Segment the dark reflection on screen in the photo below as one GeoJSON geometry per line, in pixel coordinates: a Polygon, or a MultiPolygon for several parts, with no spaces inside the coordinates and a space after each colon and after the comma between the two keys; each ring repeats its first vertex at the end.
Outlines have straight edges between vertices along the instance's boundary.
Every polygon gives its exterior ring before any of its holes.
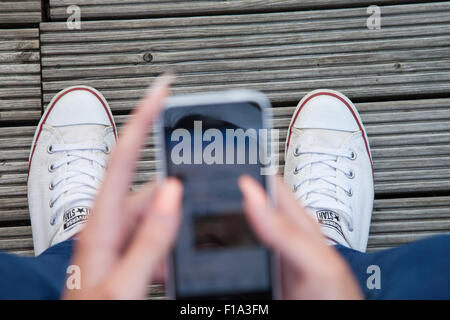
{"type": "Polygon", "coordinates": [[[194,217],[194,241],[196,249],[218,249],[238,247],[248,247],[258,245],[257,241],[250,230],[247,222],[242,214],[238,213],[225,213],[219,216],[214,216],[202,215],[194,217]]]}

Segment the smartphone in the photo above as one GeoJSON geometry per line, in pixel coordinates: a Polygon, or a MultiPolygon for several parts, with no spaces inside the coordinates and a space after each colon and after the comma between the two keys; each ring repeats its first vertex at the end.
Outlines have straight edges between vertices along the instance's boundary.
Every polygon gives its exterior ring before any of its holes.
{"type": "Polygon", "coordinates": [[[166,102],[155,132],[159,147],[159,171],[164,177],[175,176],[183,183],[184,189],[182,208],[183,216],[179,234],[169,261],[169,269],[166,287],[169,298],[178,299],[270,299],[278,295],[274,258],[266,247],[257,240],[244,215],[242,204],[242,196],[237,183],[239,177],[244,174],[250,175],[260,183],[271,197],[270,141],[271,118],[268,113],[270,102],[262,93],[254,91],[237,90],[232,91],[187,95],[169,98],[166,102]]]}

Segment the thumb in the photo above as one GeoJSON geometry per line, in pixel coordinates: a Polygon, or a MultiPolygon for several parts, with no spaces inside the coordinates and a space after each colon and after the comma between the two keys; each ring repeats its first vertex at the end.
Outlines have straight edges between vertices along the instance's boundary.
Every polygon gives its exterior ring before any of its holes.
{"type": "Polygon", "coordinates": [[[145,298],[148,285],[157,268],[160,263],[168,254],[176,238],[181,216],[182,184],[174,178],[169,178],[156,193],[155,198],[150,211],[144,218],[134,238],[126,251],[113,275],[107,285],[111,287],[106,292],[113,292],[113,296],[129,299],[138,298],[145,298]]]}

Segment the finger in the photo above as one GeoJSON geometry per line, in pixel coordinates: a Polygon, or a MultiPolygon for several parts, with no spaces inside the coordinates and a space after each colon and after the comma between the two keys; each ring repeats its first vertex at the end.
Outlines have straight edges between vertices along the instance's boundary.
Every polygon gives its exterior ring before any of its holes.
{"type": "Polygon", "coordinates": [[[131,181],[141,146],[144,142],[149,125],[157,115],[162,107],[163,100],[168,94],[168,88],[172,78],[168,77],[163,77],[158,79],[142,100],[123,130],[120,138],[112,154],[104,180],[94,204],[93,212],[86,226],[80,234],[76,257],[76,261],[83,265],[85,280],[92,284],[101,280],[104,275],[110,271],[117,259],[128,236],[128,225],[134,224],[123,214],[127,209],[126,196],[129,191],[131,181]],[[98,265],[102,265],[103,270],[99,270],[98,265]]]}
{"type": "Polygon", "coordinates": [[[296,291],[299,287],[298,285],[304,276],[293,264],[288,263],[285,259],[281,258],[280,261],[280,274],[282,293],[282,299],[293,299],[298,298],[296,291]]]}
{"type": "Polygon", "coordinates": [[[140,223],[140,219],[150,206],[154,197],[154,194],[156,189],[156,185],[155,181],[149,181],[137,191],[133,192],[132,194],[127,197],[125,209],[121,211],[125,214],[122,215],[121,230],[120,235],[116,233],[116,240],[122,243],[126,243],[126,240],[122,241],[121,239],[125,239],[130,237],[138,224],[140,223]]]}
{"type": "Polygon", "coordinates": [[[238,184],[243,194],[244,203],[243,204],[246,215],[249,220],[250,224],[254,229],[256,233],[261,239],[265,243],[272,247],[276,246],[278,229],[280,226],[281,220],[285,218],[276,214],[270,204],[266,194],[262,187],[254,179],[247,176],[243,176],[239,178],[238,184]]]}
{"type": "Polygon", "coordinates": [[[111,291],[128,298],[145,298],[147,287],[157,267],[168,254],[176,238],[181,216],[182,185],[178,180],[171,178],[158,190],[150,213],[148,213],[138,230],[136,236],[132,241],[129,247],[116,268],[107,284],[111,289],[106,291],[111,291]]]}
{"type": "Polygon", "coordinates": [[[154,194],[156,189],[156,185],[155,181],[149,181],[137,191],[129,196],[127,202],[128,202],[127,209],[128,214],[131,218],[133,220],[140,217],[146,210],[150,205],[154,197],[154,194]]]}
{"type": "Polygon", "coordinates": [[[111,156],[103,185],[99,194],[98,200],[107,200],[101,204],[109,207],[101,211],[109,215],[109,211],[120,206],[120,202],[128,193],[136,167],[136,163],[140,155],[140,150],[146,139],[150,126],[159,114],[162,108],[164,99],[169,95],[169,86],[172,81],[173,77],[168,76],[164,76],[157,79],[145,97],[141,100],[123,129],[122,134],[111,156]]]}
{"type": "Polygon", "coordinates": [[[79,236],[80,240],[85,245],[77,247],[82,250],[77,250],[77,261],[84,261],[83,265],[83,269],[89,271],[89,277],[83,280],[92,283],[98,282],[105,273],[108,272],[120,253],[120,244],[127,241],[120,240],[127,238],[137,226],[141,217],[152,202],[156,187],[155,181],[152,181],[147,183],[137,192],[128,197],[125,210],[120,210],[125,213],[122,220],[119,233],[110,227],[101,229],[97,228],[91,232],[89,229],[90,224],[83,230],[79,236]],[[102,269],[98,271],[98,264],[100,260],[102,264],[102,269]],[[92,245],[94,242],[95,246],[92,245]]]}
{"type": "Polygon", "coordinates": [[[167,264],[168,257],[164,257],[162,261],[158,264],[153,275],[152,276],[154,282],[161,283],[165,283],[166,278],[167,264]]]}
{"type": "Polygon", "coordinates": [[[244,210],[252,228],[261,241],[271,248],[279,252],[281,256],[301,267],[308,258],[314,256],[314,243],[302,230],[283,215],[275,211],[270,205],[264,190],[254,179],[247,176],[242,176],[239,180],[239,185],[244,197],[244,210]]]}
{"type": "MultiPolygon", "coordinates": [[[[143,186],[135,193],[130,196],[128,200],[128,211],[129,215],[133,221],[137,222],[139,218],[144,214],[151,205],[154,198],[156,187],[156,183],[153,181],[149,181],[143,186]]],[[[165,271],[166,265],[163,261],[155,270],[154,279],[156,282],[163,283],[165,280],[165,271]]]]}
{"type": "Polygon", "coordinates": [[[281,177],[277,176],[276,179],[276,194],[277,204],[280,212],[285,215],[294,223],[305,232],[312,237],[316,238],[321,237],[321,233],[319,228],[317,224],[308,213],[305,209],[294,196],[292,192],[287,188],[283,181],[281,177]]]}

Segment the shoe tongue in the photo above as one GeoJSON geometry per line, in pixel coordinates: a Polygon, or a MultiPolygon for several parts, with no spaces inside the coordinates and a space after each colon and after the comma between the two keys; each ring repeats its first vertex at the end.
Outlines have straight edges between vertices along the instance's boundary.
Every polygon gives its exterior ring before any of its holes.
{"type": "Polygon", "coordinates": [[[338,210],[324,209],[316,209],[312,208],[313,212],[315,213],[315,217],[321,229],[323,234],[330,239],[338,244],[349,246],[349,243],[347,239],[347,232],[343,226],[342,218],[338,210]]]}
{"type": "MultiPolygon", "coordinates": [[[[315,189],[325,194],[312,193],[306,198],[316,203],[309,208],[321,228],[324,235],[332,241],[339,244],[349,247],[349,245],[345,223],[343,223],[341,211],[338,209],[339,205],[337,201],[332,197],[336,196],[336,188],[327,182],[322,180],[307,182],[314,185],[315,189]],[[326,190],[334,188],[334,191],[326,190]]],[[[300,150],[304,148],[307,149],[323,148],[328,149],[341,149],[346,142],[351,137],[352,132],[345,131],[318,129],[303,129],[297,133],[300,150]]],[[[332,177],[336,176],[336,169],[322,163],[315,163],[302,170],[306,176],[319,175],[328,175],[332,177]]],[[[320,155],[302,155],[306,161],[310,160],[305,157],[320,157],[320,155]]]]}
{"type": "MultiPolygon", "coordinates": [[[[105,127],[104,125],[98,125],[89,124],[85,125],[67,126],[56,127],[62,137],[63,143],[70,144],[76,144],[85,145],[87,144],[100,145],[104,144],[103,139],[105,127]]],[[[92,161],[84,159],[77,159],[68,165],[68,169],[71,166],[76,166],[79,170],[84,168],[98,170],[99,172],[104,170],[98,164],[92,161]]],[[[92,201],[77,201],[77,203],[68,203],[64,208],[65,215],[73,209],[82,208],[88,208],[92,205],[92,201]]],[[[80,192],[80,188],[73,188],[65,193],[62,197],[66,197],[80,192]]],[[[90,151],[75,151],[78,153],[83,152],[90,153],[90,151]]],[[[85,179],[90,179],[95,180],[92,178],[85,175],[85,179]]],[[[94,154],[99,153],[101,152],[95,150],[94,154]]]]}
{"type": "Polygon", "coordinates": [[[89,143],[98,143],[102,141],[103,137],[103,133],[105,129],[105,125],[97,125],[89,124],[87,125],[65,126],[57,127],[57,128],[63,139],[64,143],[71,144],[84,143],[82,144],[89,143]]]}
{"type": "Polygon", "coordinates": [[[302,147],[315,147],[330,148],[339,149],[347,140],[352,134],[352,132],[335,130],[317,129],[304,129],[300,130],[295,128],[292,129],[297,132],[296,136],[299,136],[299,142],[302,147]]]}
{"type": "MultiPolygon", "coordinates": [[[[300,138],[299,136],[300,149],[306,148],[307,149],[323,148],[328,149],[340,149],[342,146],[352,134],[351,132],[344,131],[317,129],[303,129],[300,138]]],[[[325,194],[316,193],[308,195],[307,199],[314,201],[324,207],[329,208],[333,208],[338,201],[333,198],[336,194],[336,188],[326,181],[320,180],[312,181],[306,183],[315,185],[315,189],[325,194]],[[329,190],[334,188],[334,191],[329,190]]],[[[336,169],[320,162],[312,164],[304,169],[304,175],[310,176],[317,175],[332,177],[336,177],[336,169]]],[[[323,155],[315,155],[308,154],[303,156],[306,162],[307,157],[319,158],[323,155]]]]}

